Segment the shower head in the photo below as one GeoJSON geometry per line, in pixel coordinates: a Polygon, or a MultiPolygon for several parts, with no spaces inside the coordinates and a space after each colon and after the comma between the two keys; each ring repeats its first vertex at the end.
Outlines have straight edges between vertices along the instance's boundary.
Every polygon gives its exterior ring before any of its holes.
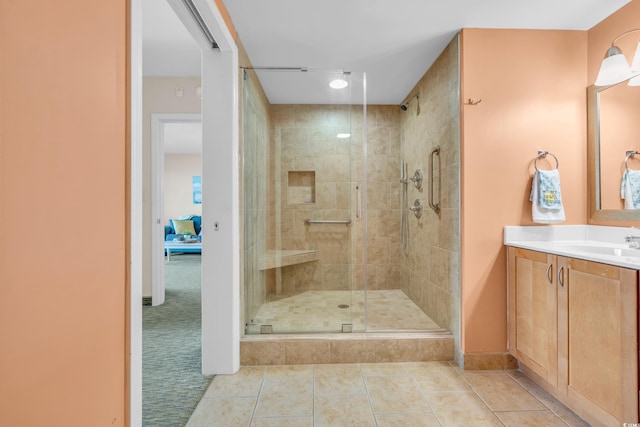
{"type": "MultiPolygon", "coordinates": [[[[407,100],[400,104],[400,108],[404,111],[405,111],[409,108],[408,107],[409,102],[415,98],[418,98],[419,100],[420,92],[417,92],[410,97],[406,99],[407,100]]],[[[418,105],[418,115],[419,113],[419,103],[418,105]]]]}

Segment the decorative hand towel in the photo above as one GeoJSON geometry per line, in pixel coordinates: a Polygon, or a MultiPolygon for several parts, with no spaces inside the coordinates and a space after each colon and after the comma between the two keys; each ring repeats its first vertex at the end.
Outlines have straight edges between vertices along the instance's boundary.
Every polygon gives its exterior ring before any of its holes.
{"type": "Polygon", "coordinates": [[[566,219],[561,197],[560,180],[558,169],[552,170],[537,170],[534,175],[532,185],[532,189],[530,197],[530,201],[532,201],[532,213],[533,221],[537,223],[550,224],[560,223],[566,219]]]}
{"type": "Polygon", "coordinates": [[[640,170],[634,170],[626,169],[623,175],[621,183],[621,198],[625,200],[625,209],[631,210],[636,209],[640,209],[640,170]]]}

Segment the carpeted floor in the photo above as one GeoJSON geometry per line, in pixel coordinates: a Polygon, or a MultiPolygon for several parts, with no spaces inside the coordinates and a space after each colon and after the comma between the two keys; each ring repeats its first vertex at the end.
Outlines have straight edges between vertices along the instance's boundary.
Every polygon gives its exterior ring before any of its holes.
{"type": "Polygon", "coordinates": [[[143,425],[151,427],[179,427],[185,425],[211,381],[212,377],[204,377],[201,373],[201,258],[199,254],[173,254],[170,262],[165,262],[165,284],[166,292],[165,303],[157,307],[143,306],[143,425]]]}

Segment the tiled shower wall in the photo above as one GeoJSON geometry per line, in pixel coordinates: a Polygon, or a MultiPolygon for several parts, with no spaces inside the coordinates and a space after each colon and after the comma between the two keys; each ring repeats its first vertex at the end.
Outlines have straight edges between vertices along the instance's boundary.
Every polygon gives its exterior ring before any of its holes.
{"type": "Polygon", "coordinates": [[[268,249],[314,249],[318,251],[318,261],[288,266],[268,273],[268,293],[292,294],[308,290],[349,290],[352,273],[352,238],[353,226],[338,224],[305,224],[305,219],[347,220],[353,218],[353,206],[355,186],[351,181],[352,168],[350,139],[339,139],[336,134],[349,131],[351,106],[311,105],[272,105],[271,153],[269,167],[271,177],[272,197],[269,202],[268,233],[268,249]],[[304,198],[294,197],[296,193],[292,187],[294,176],[313,177],[309,196],[304,198]]]}
{"type": "Polygon", "coordinates": [[[458,37],[456,36],[410,93],[420,92],[420,112],[418,113],[416,100],[411,101],[408,109],[400,115],[402,157],[408,161],[410,176],[416,168],[422,168],[426,174],[431,148],[440,145],[440,155],[434,159],[435,181],[435,201],[440,201],[441,210],[439,214],[428,208],[427,198],[430,179],[426,176],[423,189],[419,191],[410,184],[408,188],[408,204],[421,197],[426,208],[419,220],[413,214],[409,214],[409,226],[410,246],[408,252],[403,254],[401,264],[403,291],[438,324],[452,332],[455,338],[459,336],[460,277],[459,268],[460,251],[459,218],[460,206],[459,195],[460,191],[459,80],[459,66],[458,37]]]}
{"type": "Polygon", "coordinates": [[[253,71],[241,71],[243,85],[242,108],[242,125],[243,175],[243,196],[241,200],[245,226],[243,239],[244,245],[244,277],[243,282],[247,285],[243,294],[244,302],[247,309],[245,313],[248,318],[244,321],[249,321],[264,302],[266,297],[266,273],[259,270],[259,260],[265,253],[267,246],[266,218],[267,214],[269,170],[269,104],[253,71]]]}
{"type": "Polygon", "coordinates": [[[367,119],[367,142],[368,148],[367,175],[368,219],[367,240],[367,277],[368,289],[384,290],[401,288],[400,221],[401,194],[400,177],[400,108],[396,105],[368,106],[367,119]]]}
{"type": "MultiPolygon", "coordinates": [[[[296,105],[273,105],[272,110],[272,159],[270,167],[274,177],[274,193],[278,201],[271,203],[269,223],[269,248],[290,249],[318,249],[319,262],[283,267],[278,276],[270,278],[272,293],[276,282],[280,280],[282,293],[287,294],[308,290],[349,290],[351,276],[354,289],[363,289],[363,250],[364,220],[356,218],[357,200],[356,185],[361,187],[364,205],[362,149],[363,110],[360,106],[296,105]],[[316,202],[306,204],[292,203],[288,198],[288,174],[292,171],[315,171],[316,202]],[[319,219],[352,219],[353,225],[304,225],[306,218],[319,219]],[[351,139],[337,139],[336,134],[351,125],[351,139]],[[355,239],[351,240],[351,233],[356,233],[355,239]],[[355,266],[350,265],[355,258],[355,266]]],[[[394,289],[400,287],[399,218],[399,200],[400,110],[397,106],[368,106],[367,119],[368,161],[367,165],[368,205],[368,248],[367,261],[368,285],[370,289],[394,289]]]]}

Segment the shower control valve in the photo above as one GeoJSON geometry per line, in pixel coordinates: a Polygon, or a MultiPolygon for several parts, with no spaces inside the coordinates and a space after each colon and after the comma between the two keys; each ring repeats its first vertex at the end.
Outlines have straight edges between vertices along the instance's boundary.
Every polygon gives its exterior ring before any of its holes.
{"type": "Polygon", "coordinates": [[[423,204],[422,200],[418,199],[416,199],[413,204],[413,205],[409,207],[409,210],[413,211],[414,215],[418,218],[420,218],[422,214],[423,208],[423,204]]]}
{"type": "Polygon", "coordinates": [[[417,169],[412,177],[408,178],[414,183],[415,188],[419,190],[422,188],[423,174],[422,170],[421,169],[417,169]]]}

